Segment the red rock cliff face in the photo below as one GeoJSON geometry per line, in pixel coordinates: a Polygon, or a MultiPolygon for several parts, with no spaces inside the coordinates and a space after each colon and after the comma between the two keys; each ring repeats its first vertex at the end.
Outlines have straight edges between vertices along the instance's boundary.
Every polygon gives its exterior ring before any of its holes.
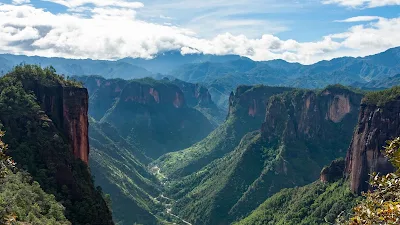
{"type": "Polygon", "coordinates": [[[270,97],[276,94],[280,94],[286,91],[290,91],[292,88],[280,87],[256,86],[243,86],[238,87],[235,92],[232,92],[229,99],[229,116],[237,116],[243,118],[250,118],[261,119],[260,123],[264,120],[267,106],[270,97]]]}
{"type": "Polygon", "coordinates": [[[131,102],[146,105],[157,105],[172,106],[178,108],[186,107],[186,104],[184,96],[182,92],[178,87],[174,86],[168,87],[164,85],[156,85],[152,86],[150,85],[132,81],[128,84],[125,87],[122,91],[120,97],[122,101],[129,103],[131,102]]]}
{"type": "Polygon", "coordinates": [[[351,190],[356,193],[360,193],[369,189],[368,183],[369,175],[373,172],[377,172],[385,174],[393,171],[393,167],[391,165],[382,154],[381,151],[387,140],[400,136],[400,99],[396,99],[398,100],[392,101],[381,107],[374,105],[370,105],[362,104],[359,116],[358,126],[354,132],[353,138],[346,157],[346,172],[349,177],[351,184],[351,190]]]}
{"type": "Polygon", "coordinates": [[[74,155],[86,163],[88,163],[89,146],[88,137],[88,93],[86,88],[56,86],[46,86],[41,84],[35,83],[26,86],[34,92],[41,105],[42,108],[51,119],[55,126],[64,134],[71,146],[74,155]]]}
{"type": "Polygon", "coordinates": [[[88,133],[88,94],[87,89],[83,88],[63,88],[63,108],[64,130],[71,142],[74,155],[86,163],[88,163],[89,150],[88,133]]]}
{"type": "Polygon", "coordinates": [[[172,81],[171,82],[180,88],[183,93],[185,97],[186,103],[189,107],[193,107],[197,105],[205,106],[206,107],[211,106],[215,103],[212,102],[211,96],[207,88],[204,87],[199,84],[195,84],[189,83],[176,79],[172,81]]]}
{"type": "Polygon", "coordinates": [[[317,93],[310,91],[290,96],[284,96],[273,98],[270,103],[267,109],[266,120],[269,123],[263,123],[262,132],[267,138],[274,138],[270,133],[276,133],[280,128],[279,135],[284,134],[284,139],[293,140],[300,138],[305,138],[311,141],[317,137],[329,140],[333,134],[325,131],[325,129],[336,126],[332,124],[348,123],[355,122],[357,117],[360,102],[362,96],[345,90],[328,89],[321,93],[317,93]],[[342,120],[347,119],[347,121],[342,120]]]}

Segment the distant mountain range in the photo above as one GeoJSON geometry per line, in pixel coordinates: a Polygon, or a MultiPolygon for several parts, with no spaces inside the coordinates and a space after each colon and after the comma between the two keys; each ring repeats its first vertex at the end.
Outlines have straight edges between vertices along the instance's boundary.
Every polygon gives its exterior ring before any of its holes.
{"type": "Polygon", "coordinates": [[[400,79],[391,79],[400,73],[400,46],[378,54],[365,57],[346,57],[338,58],[328,61],[323,61],[310,65],[304,65],[297,63],[290,63],[283,60],[276,60],[256,62],[248,58],[235,55],[220,56],[203,54],[192,54],[182,55],[176,51],[162,53],[152,59],[126,58],[115,61],[94,60],[86,59],[72,59],[19,56],[7,54],[0,55],[0,73],[4,74],[20,63],[37,64],[44,66],[52,65],[58,72],[66,76],[79,75],[98,75],[108,78],[136,79],[150,76],[159,79],[166,77],[174,77],[187,82],[198,83],[203,83],[209,90],[213,100],[220,108],[227,110],[229,94],[239,85],[250,85],[259,84],[308,88],[322,88],[328,85],[337,83],[362,88],[377,89],[400,84],[400,79]]]}

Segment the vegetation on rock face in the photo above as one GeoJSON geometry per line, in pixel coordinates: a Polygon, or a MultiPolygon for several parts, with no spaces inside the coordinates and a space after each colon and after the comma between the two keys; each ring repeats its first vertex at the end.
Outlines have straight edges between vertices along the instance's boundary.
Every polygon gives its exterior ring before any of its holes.
{"type": "Polygon", "coordinates": [[[341,224],[360,225],[373,225],[375,224],[392,225],[400,223],[400,138],[397,138],[391,141],[388,141],[388,145],[385,147],[384,152],[385,156],[389,158],[390,162],[394,165],[397,170],[396,172],[381,176],[381,175],[375,173],[371,175],[370,184],[373,190],[364,193],[365,199],[358,205],[354,209],[354,215],[349,221],[341,224]]]}
{"type": "Polygon", "coordinates": [[[0,79],[0,121],[5,132],[4,140],[9,146],[8,155],[13,157],[19,168],[27,171],[46,193],[56,195],[56,200],[62,203],[65,208],[65,215],[72,224],[113,224],[111,215],[103,198],[101,191],[95,188],[87,166],[84,162],[75,158],[70,145],[63,133],[42,110],[32,89],[36,87],[35,82],[39,81],[41,85],[70,85],[54,74],[54,70],[25,65],[17,67],[11,72],[0,79]]]}

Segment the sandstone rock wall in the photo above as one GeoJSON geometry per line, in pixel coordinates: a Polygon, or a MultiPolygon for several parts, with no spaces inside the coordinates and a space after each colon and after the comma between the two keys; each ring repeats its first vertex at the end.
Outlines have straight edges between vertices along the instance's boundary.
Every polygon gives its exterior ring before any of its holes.
{"type": "Polygon", "coordinates": [[[389,102],[383,106],[380,106],[363,104],[362,103],[358,121],[358,125],[354,133],[353,138],[346,157],[346,172],[350,180],[352,192],[360,193],[369,189],[368,180],[369,182],[369,175],[373,172],[377,172],[385,174],[394,171],[391,165],[383,155],[381,151],[385,145],[387,140],[400,136],[400,99],[397,100],[389,102]]]}
{"type": "Polygon", "coordinates": [[[88,93],[86,88],[72,87],[64,87],[60,85],[52,86],[48,86],[38,83],[32,83],[25,86],[34,92],[42,108],[57,128],[61,131],[71,144],[72,151],[76,157],[88,164],[89,147],[88,136],[88,93]]]}

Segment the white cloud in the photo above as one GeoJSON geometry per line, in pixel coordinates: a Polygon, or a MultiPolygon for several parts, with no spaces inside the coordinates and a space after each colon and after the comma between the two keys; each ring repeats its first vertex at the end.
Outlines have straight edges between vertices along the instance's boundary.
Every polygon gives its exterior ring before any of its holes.
{"type": "Polygon", "coordinates": [[[30,0],[12,0],[12,4],[19,5],[23,4],[27,4],[30,3],[30,0]]]}
{"type": "MultiPolygon", "coordinates": [[[[320,60],[343,56],[363,56],[379,52],[400,45],[400,18],[389,19],[381,18],[370,23],[351,27],[344,32],[328,35],[315,42],[301,42],[291,39],[283,40],[272,34],[265,34],[258,38],[251,38],[242,34],[223,33],[209,38],[201,38],[192,30],[172,25],[165,25],[138,20],[135,9],[130,8],[102,7],[93,7],[89,14],[82,15],[73,13],[55,14],[31,5],[23,5],[19,6],[0,3],[0,53],[9,53],[55,57],[105,59],[114,59],[126,57],[135,57],[150,58],[160,52],[171,50],[179,50],[184,54],[199,52],[221,55],[228,54],[236,54],[249,57],[256,60],[284,59],[288,61],[309,64],[320,60]]],[[[243,21],[244,26],[250,25],[243,21]]],[[[232,24],[224,24],[229,27],[232,24]]]]}
{"type": "Polygon", "coordinates": [[[355,8],[359,7],[364,8],[372,8],[385,6],[394,5],[400,5],[400,0],[323,0],[322,3],[325,4],[337,4],[342,6],[355,8]]]}
{"type": "Polygon", "coordinates": [[[373,21],[381,19],[383,19],[382,17],[374,16],[356,16],[358,17],[353,17],[343,20],[336,20],[333,22],[344,22],[348,23],[355,22],[364,22],[373,21]]]}
{"type": "MultiPolygon", "coordinates": [[[[69,8],[74,8],[86,5],[88,4],[92,4],[96,6],[103,7],[110,6],[119,7],[130,8],[134,9],[144,7],[143,3],[126,0],[45,0],[43,1],[47,1],[63,5],[69,8]]],[[[17,0],[20,1],[22,0],[17,0]]]]}

